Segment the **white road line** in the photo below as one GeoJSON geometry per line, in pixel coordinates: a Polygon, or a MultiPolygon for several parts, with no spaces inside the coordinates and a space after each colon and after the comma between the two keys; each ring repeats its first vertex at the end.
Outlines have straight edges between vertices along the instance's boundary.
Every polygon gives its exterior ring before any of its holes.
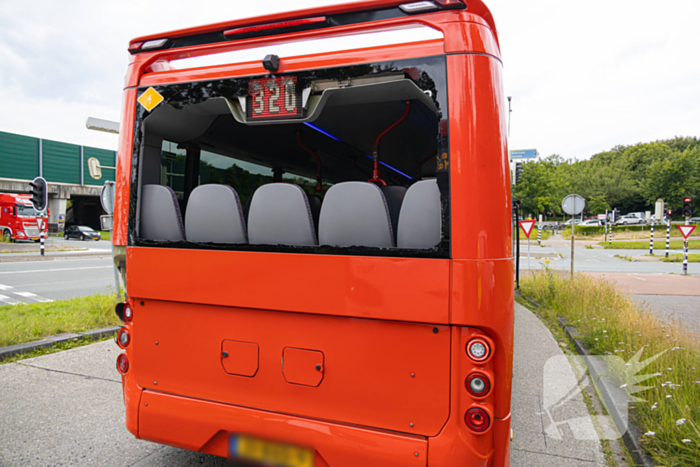
{"type": "Polygon", "coordinates": [[[31,299],[37,302],[51,302],[54,300],[45,298],[33,293],[29,292],[12,292],[16,295],[22,296],[22,297],[31,299]]]}
{"type": "Polygon", "coordinates": [[[0,274],[15,274],[30,273],[53,272],[71,271],[80,270],[86,270],[99,269],[112,268],[115,266],[109,265],[107,266],[81,267],[75,268],[48,269],[38,270],[9,271],[0,271],[0,274]]]}
{"type": "Polygon", "coordinates": [[[11,305],[15,305],[21,302],[4,295],[0,295],[0,302],[11,305]]]}
{"type": "Polygon", "coordinates": [[[8,290],[13,288],[12,286],[0,284],[0,290],[8,290]]]}

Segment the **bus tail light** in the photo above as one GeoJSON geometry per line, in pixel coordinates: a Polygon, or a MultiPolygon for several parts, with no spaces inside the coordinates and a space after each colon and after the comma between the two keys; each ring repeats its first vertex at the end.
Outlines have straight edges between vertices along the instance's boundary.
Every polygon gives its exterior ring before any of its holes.
{"type": "Polygon", "coordinates": [[[125,348],[129,345],[130,341],[130,335],[128,330],[126,327],[122,327],[119,331],[117,336],[117,340],[118,344],[121,348],[125,348]]]}
{"type": "Polygon", "coordinates": [[[473,396],[479,398],[486,396],[490,392],[491,384],[488,378],[484,375],[480,373],[472,373],[466,378],[465,384],[467,391],[473,396]]]}
{"type": "Polygon", "coordinates": [[[464,7],[463,1],[459,0],[432,0],[443,8],[460,8],[464,7]]]}
{"type": "Polygon", "coordinates": [[[127,323],[131,321],[133,317],[133,311],[131,307],[127,304],[124,305],[123,312],[124,319],[127,323]]]}
{"type": "Polygon", "coordinates": [[[484,339],[480,337],[477,337],[472,339],[467,343],[466,350],[469,357],[476,362],[484,362],[490,358],[491,354],[491,347],[489,343],[484,339]]]}
{"type": "Polygon", "coordinates": [[[469,429],[477,433],[483,433],[489,428],[490,424],[490,418],[487,412],[483,409],[474,407],[468,410],[465,415],[465,422],[469,429]]]}
{"type": "Polygon", "coordinates": [[[292,20],[283,22],[266,24],[240,28],[224,31],[224,35],[227,36],[270,30],[287,28],[306,25],[326,22],[326,16],[318,16],[320,17],[315,17],[296,20],[292,20]]]}
{"type": "Polygon", "coordinates": [[[127,356],[123,353],[122,353],[118,356],[117,361],[117,368],[120,373],[124,374],[128,372],[129,366],[129,361],[127,356]]]}

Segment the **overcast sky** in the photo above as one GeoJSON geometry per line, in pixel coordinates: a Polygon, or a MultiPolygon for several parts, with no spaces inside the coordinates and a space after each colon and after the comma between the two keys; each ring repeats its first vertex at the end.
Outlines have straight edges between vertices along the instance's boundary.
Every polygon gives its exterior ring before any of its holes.
{"type": "MultiPolygon", "coordinates": [[[[559,154],[564,157],[583,159],[617,145],[671,138],[676,135],[698,136],[700,119],[700,36],[696,27],[700,11],[699,0],[613,0],[585,2],[554,0],[485,0],[496,17],[504,62],[505,94],[513,98],[510,149],[537,148],[542,155],[559,154]]],[[[345,3],[331,0],[262,1],[222,0],[124,0],[117,2],[77,0],[40,0],[28,1],[0,0],[0,130],[115,150],[118,136],[87,130],[84,123],[88,116],[118,121],[129,40],[138,36],[197,25],[327,4],[345,3]]]]}

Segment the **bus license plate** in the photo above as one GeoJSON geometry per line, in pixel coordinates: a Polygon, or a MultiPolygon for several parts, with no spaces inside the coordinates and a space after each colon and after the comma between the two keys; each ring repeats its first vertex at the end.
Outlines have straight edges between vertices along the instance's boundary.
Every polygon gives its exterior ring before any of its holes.
{"type": "Polygon", "coordinates": [[[297,76],[282,76],[249,80],[248,95],[246,103],[246,113],[248,121],[285,119],[303,118],[301,92],[297,85],[297,76]]]}
{"type": "Polygon", "coordinates": [[[312,450],[289,445],[271,442],[245,436],[232,436],[229,441],[229,457],[255,461],[280,467],[314,467],[315,452],[312,450]]]}

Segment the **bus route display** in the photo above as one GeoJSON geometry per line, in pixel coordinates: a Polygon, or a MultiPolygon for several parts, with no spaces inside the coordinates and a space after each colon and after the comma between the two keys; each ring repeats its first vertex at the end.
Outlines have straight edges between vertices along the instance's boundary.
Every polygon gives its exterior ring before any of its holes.
{"type": "Polygon", "coordinates": [[[249,80],[248,95],[246,102],[246,112],[248,121],[303,118],[303,111],[301,93],[297,85],[297,78],[293,76],[278,76],[267,78],[253,79],[249,80]]]}

